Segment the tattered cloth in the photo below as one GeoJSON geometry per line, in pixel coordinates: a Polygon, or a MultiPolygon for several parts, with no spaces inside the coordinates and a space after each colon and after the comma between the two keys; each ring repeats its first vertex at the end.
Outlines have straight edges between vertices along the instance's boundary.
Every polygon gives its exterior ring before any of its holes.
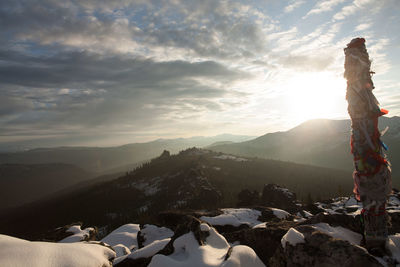
{"type": "MultiPolygon", "coordinates": [[[[348,112],[352,120],[351,149],[354,159],[355,170],[353,174],[354,182],[354,192],[357,199],[363,203],[364,208],[363,215],[368,220],[368,216],[379,216],[373,220],[381,220],[386,221],[386,216],[380,216],[385,214],[385,205],[388,195],[391,191],[391,173],[390,164],[382,150],[385,145],[380,139],[381,135],[378,128],[378,118],[388,112],[379,108],[379,103],[372,92],[374,85],[372,79],[373,72],[370,71],[371,62],[365,44],[365,39],[361,38],[354,38],[347,46],[344,50],[345,56],[345,69],[344,76],[347,80],[347,87],[346,98],[348,102],[348,112]]],[[[385,229],[371,229],[365,229],[369,234],[378,236],[387,235],[385,229]]],[[[384,223],[378,223],[382,227],[386,227],[384,223]]]]}

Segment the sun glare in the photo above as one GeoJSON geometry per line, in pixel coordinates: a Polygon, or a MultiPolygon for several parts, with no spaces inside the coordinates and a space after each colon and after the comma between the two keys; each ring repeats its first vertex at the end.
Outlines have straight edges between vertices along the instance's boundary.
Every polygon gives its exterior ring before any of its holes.
{"type": "Polygon", "coordinates": [[[346,88],[344,79],[330,72],[315,72],[311,73],[300,73],[294,76],[286,82],[284,86],[287,93],[285,100],[286,111],[290,118],[297,124],[310,119],[321,118],[338,118],[346,116],[345,88],[346,88]]]}

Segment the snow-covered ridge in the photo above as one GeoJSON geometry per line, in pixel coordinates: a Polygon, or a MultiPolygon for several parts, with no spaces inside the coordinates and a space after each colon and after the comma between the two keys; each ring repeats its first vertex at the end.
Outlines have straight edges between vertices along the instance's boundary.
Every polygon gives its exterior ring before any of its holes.
{"type": "MultiPolygon", "coordinates": [[[[387,247],[388,254],[381,257],[374,256],[361,246],[362,237],[357,226],[358,212],[363,206],[352,197],[342,197],[319,202],[309,205],[303,205],[296,202],[297,209],[290,212],[281,208],[261,206],[241,208],[228,208],[210,211],[201,210],[193,212],[171,211],[160,214],[157,223],[144,225],[133,223],[123,225],[113,230],[100,240],[103,244],[85,241],[95,228],[82,228],[78,225],[68,226],[65,231],[73,234],[56,242],[31,242],[0,234],[0,266],[28,266],[49,266],[54,263],[58,266],[165,266],[288,266],[297,264],[299,266],[318,266],[323,263],[327,266],[346,266],[346,260],[358,262],[364,266],[394,266],[400,262],[400,197],[398,192],[390,197],[388,207],[392,222],[387,247]]],[[[283,196],[294,202],[292,192],[275,188],[283,196]]]]}

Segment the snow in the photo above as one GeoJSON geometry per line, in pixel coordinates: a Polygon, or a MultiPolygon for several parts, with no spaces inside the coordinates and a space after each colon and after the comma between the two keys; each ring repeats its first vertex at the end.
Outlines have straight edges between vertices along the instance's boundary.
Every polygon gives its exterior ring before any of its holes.
{"type": "Polygon", "coordinates": [[[170,242],[171,238],[165,238],[167,239],[157,240],[155,241],[150,244],[131,253],[128,257],[129,258],[134,259],[143,258],[147,258],[152,256],[159,252],[161,250],[170,242]]]}
{"type": "Polygon", "coordinates": [[[314,215],[309,212],[305,210],[303,210],[304,215],[308,218],[313,217],[313,216],[314,215]]]}
{"type": "Polygon", "coordinates": [[[275,208],[270,208],[273,212],[273,213],[277,218],[281,219],[285,219],[290,216],[290,212],[289,214],[287,211],[275,208]]]}
{"type": "Polygon", "coordinates": [[[90,236],[90,232],[95,230],[93,229],[95,228],[86,228],[83,230],[82,230],[80,225],[74,225],[70,227],[66,232],[70,232],[74,234],[72,235],[67,237],[58,242],[61,243],[70,243],[79,242],[84,240],[88,237],[90,236]]]}
{"type": "Polygon", "coordinates": [[[143,243],[143,246],[146,246],[152,243],[157,240],[160,240],[172,237],[175,233],[173,231],[165,227],[158,227],[154,225],[152,225],[146,224],[141,231],[140,231],[143,236],[145,240],[143,243]]]}
{"type": "Polygon", "coordinates": [[[161,190],[159,187],[159,186],[161,182],[161,178],[159,177],[155,177],[148,180],[142,180],[139,182],[134,182],[130,185],[133,187],[139,190],[142,190],[146,196],[152,196],[154,195],[161,190]]]}
{"type": "Polygon", "coordinates": [[[227,160],[232,160],[240,162],[248,161],[248,159],[237,157],[230,155],[219,155],[221,156],[216,156],[213,158],[227,160]]]}
{"type": "Polygon", "coordinates": [[[140,230],[139,224],[127,224],[118,228],[113,231],[108,235],[101,240],[101,241],[110,245],[111,246],[115,246],[119,244],[121,244],[125,246],[131,250],[138,247],[137,238],[137,234],[140,230]]]}
{"type": "Polygon", "coordinates": [[[204,223],[203,223],[201,224],[200,225],[200,230],[205,232],[209,232],[211,228],[210,227],[208,224],[204,223]]]}
{"type": "Polygon", "coordinates": [[[390,235],[386,244],[386,246],[390,251],[392,253],[392,257],[398,261],[396,262],[400,262],[400,234],[398,233],[394,235],[390,235]]]}
{"type": "Polygon", "coordinates": [[[241,245],[237,245],[232,248],[231,254],[229,258],[220,266],[223,267],[235,267],[246,266],[257,267],[261,267],[265,266],[261,260],[258,257],[254,251],[250,247],[241,245]]]}
{"type": "Polygon", "coordinates": [[[396,205],[398,206],[400,205],[400,201],[397,197],[391,196],[390,196],[388,201],[389,203],[390,204],[394,206],[396,205]]]}
{"type": "Polygon", "coordinates": [[[362,239],[362,235],[340,226],[336,227],[333,227],[326,223],[319,223],[313,225],[317,230],[327,234],[335,238],[339,239],[346,240],[351,243],[356,245],[360,245],[362,239]]]}
{"type": "Polygon", "coordinates": [[[274,189],[282,192],[287,196],[289,197],[293,197],[294,196],[292,192],[289,191],[289,189],[274,185],[274,189]]]}
{"type": "Polygon", "coordinates": [[[119,257],[130,254],[131,252],[127,247],[121,244],[119,244],[114,246],[113,245],[113,249],[114,249],[116,253],[116,257],[119,257]]]}
{"type": "Polygon", "coordinates": [[[0,235],[0,266],[4,266],[23,267],[28,266],[32,267],[51,266],[83,266],[87,267],[94,266],[111,266],[110,260],[115,257],[115,252],[104,246],[97,244],[93,244],[85,242],[73,243],[61,243],[39,242],[32,242],[4,235],[0,235]]]}
{"type": "Polygon", "coordinates": [[[195,267],[208,267],[225,266],[223,267],[250,266],[258,267],[265,266],[250,247],[240,245],[233,247],[231,255],[226,262],[224,259],[230,247],[226,239],[212,228],[210,228],[209,233],[210,235],[206,238],[205,245],[200,246],[193,233],[193,231],[181,236],[175,240],[173,244],[174,248],[174,253],[168,256],[159,254],[155,255],[150,262],[149,267],[182,267],[186,266],[195,267]]]}
{"type": "Polygon", "coordinates": [[[258,221],[258,216],[261,216],[261,212],[257,210],[245,208],[241,208],[237,209],[229,208],[231,209],[222,209],[223,214],[213,217],[204,216],[200,217],[200,219],[207,222],[212,225],[231,225],[237,227],[243,224],[246,224],[252,227],[263,222],[258,221]]]}
{"type": "Polygon", "coordinates": [[[266,222],[262,223],[256,225],[252,227],[253,229],[260,228],[266,228],[266,222]]]}
{"type": "Polygon", "coordinates": [[[295,229],[294,228],[290,228],[284,236],[282,237],[281,242],[282,247],[285,249],[288,242],[292,245],[294,246],[299,243],[305,243],[304,236],[304,235],[295,229]]]}
{"type": "Polygon", "coordinates": [[[358,203],[357,201],[354,197],[350,197],[345,203],[345,207],[351,207],[357,205],[358,207],[358,203]]]}

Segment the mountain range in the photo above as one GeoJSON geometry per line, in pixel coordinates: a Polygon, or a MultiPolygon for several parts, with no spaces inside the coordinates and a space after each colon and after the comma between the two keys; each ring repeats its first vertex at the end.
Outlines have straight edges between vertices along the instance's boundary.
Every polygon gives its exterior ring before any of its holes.
{"type": "MultiPolygon", "coordinates": [[[[87,185],[114,179],[159,155],[166,149],[172,153],[176,153],[189,147],[205,147],[210,150],[239,156],[264,158],[291,162],[342,170],[348,172],[353,171],[352,158],[349,147],[350,131],[350,120],[333,120],[319,119],[306,122],[288,131],[271,133],[255,138],[250,136],[220,135],[212,137],[200,137],[169,139],[161,139],[145,143],[138,143],[115,147],[71,147],[41,148],[24,151],[0,153],[0,183],[1,187],[0,202],[0,209],[8,208],[23,204],[56,194],[59,189],[64,192],[71,192],[87,185]],[[54,171],[55,167],[59,166],[59,174],[54,171]]],[[[389,147],[388,155],[393,167],[393,183],[397,188],[400,183],[399,173],[395,167],[400,165],[400,117],[382,118],[380,120],[380,128],[390,127],[388,131],[382,138],[389,147]]]]}
{"type": "Polygon", "coordinates": [[[244,199],[238,195],[244,190],[244,194],[249,191],[256,195],[261,195],[260,191],[266,183],[278,183],[286,186],[297,194],[300,199],[322,199],[350,193],[352,188],[351,172],[326,168],[266,159],[237,157],[230,155],[203,149],[191,148],[174,155],[166,151],[159,156],[118,178],[87,185],[63,194],[54,194],[50,197],[4,212],[0,214],[0,232],[26,238],[36,238],[48,230],[70,222],[81,221],[107,229],[132,221],[141,221],[157,215],[161,211],[171,209],[206,209],[236,206],[239,201],[244,199]],[[32,227],[36,230],[31,231],[32,227]]]}
{"type": "MultiPolygon", "coordinates": [[[[256,157],[294,162],[351,171],[354,167],[349,145],[350,137],[350,120],[336,120],[319,119],[306,122],[288,131],[282,132],[269,133],[249,141],[227,144],[219,144],[207,148],[212,150],[242,156],[256,157]]],[[[393,166],[393,182],[397,187],[400,182],[400,173],[395,166],[400,166],[400,117],[395,116],[390,118],[382,117],[379,121],[379,128],[382,130],[389,126],[389,129],[382,139],[390,148],[386,153],[393,166]]]]}

